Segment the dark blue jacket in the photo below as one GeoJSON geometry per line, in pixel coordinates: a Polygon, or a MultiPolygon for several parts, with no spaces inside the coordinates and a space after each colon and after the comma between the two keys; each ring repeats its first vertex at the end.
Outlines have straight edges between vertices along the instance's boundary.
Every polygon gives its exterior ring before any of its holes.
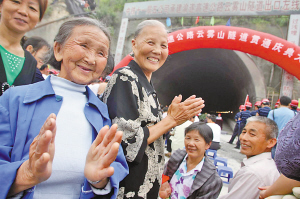
{"type": "Polygon", "coordinates": [[[241,113],[242,112],[238,112],[235,116],[235,118],[234,116],[235,120],[237,120],[238,121],[240,117],[241,113]]]}
{"type": "Polygon", "coordinates": [[[253,110],[255,111],[251,111],[251,116],[256,116],[256,112],[257,114],[258,110],[253,110]]]}
{"type": "Polygon", "coordinates": [[[251,118],[251,112],[248,110],[241,112],[241,117],[240,115],[241,121],[241,123],[246,123],[246,121],[250,116],[251,118]]]}
{"type": "Polygon", "coordinates": [[[267,117],[270,111],[271,111],[270,107],[266,107],[268,106],[261,108],[258,109],[258,113],[260,117],[261,116],[267,117]]]}

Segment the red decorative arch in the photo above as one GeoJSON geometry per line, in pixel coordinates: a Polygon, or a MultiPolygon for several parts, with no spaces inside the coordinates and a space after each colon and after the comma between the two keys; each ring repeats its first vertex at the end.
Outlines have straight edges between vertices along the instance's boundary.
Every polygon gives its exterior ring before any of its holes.
{"type": "MultiPolygon", "coordinates": [[[[273,35],[249,29],[230,26],[201,26],[193,28],[179,30],[168,34],[169,51],[169,55],[183,51],[201,48],[218,48],[242,51],[262,58],[276,64],[291,74],[300,79],[300,47],[292,43],[273,35]]],[[[115,70],[128,64],[128,62],[132,59],[128,54],[115,68],[115,70]]]]}

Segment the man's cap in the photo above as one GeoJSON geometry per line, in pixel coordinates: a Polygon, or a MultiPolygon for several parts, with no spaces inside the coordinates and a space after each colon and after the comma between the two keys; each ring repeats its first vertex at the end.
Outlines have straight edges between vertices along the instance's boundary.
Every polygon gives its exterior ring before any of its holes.
{"type": "Polygon", "coordinates": [[[292,100],[290,104],[291,107],[293,107],[297,108],[298,106],[298,101],[296,100],[292,100]]]}
{"type": "Polygon", "coordinates": [[[261,106],[261,101],[256,101],[255,106],[261,106]]]}
{"type": "Polygon", "coordinates": [[[250,102],[246,102],[245,105],[245,107],[250,107],[251,108],[252,107],[252,103],[250,102]]]}
{"type": "Polygon", "coordinates": [[[266,99],[262,99],[261,103],[265,105],[270,103],[269,99],[265,98],[266,99]]]}

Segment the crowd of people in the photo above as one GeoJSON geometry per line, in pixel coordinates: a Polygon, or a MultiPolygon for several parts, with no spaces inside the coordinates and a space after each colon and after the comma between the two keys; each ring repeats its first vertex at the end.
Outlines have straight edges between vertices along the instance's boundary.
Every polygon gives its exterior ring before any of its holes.
{"type": "Polygon", "coordinates": [[[109,31],[99,20],[85,17],[74,18],[65,22],[60,26],[52,47],[43,39],[39,37],[24,38],[25,33],[33,29],[42,18],[47,8],[47,0],[24,0],[18,1],[0,0],[1,17],[0,22],[0,82],[2,86],[0,104],[0,198],[151,198],[191,199],[196,198],[208,199],[215,198],[263,198],[275,194],[284,194],[299,185],[299,164],[295,157],[299,151],[299,123],[300,117],[295,108],[299,104],[283,95],[276,110],[270,110],[267,99],[255,104],[258,110],[250,111],[252,104],[249,102],[240,107],[240,111],[236,116],[236,124],[232,139],[228,142],[233,143],[235,136],[239,137],[237,146],[246,157],[240,169],[230,183],[228,194],[219,197],[222,186],[222,181],[218,174],[214,165],[204,152],[208,149],[220,150],[221,127],[217,123],[217,115],[207,114],[204,121],[195,121],[205,105],[201,97],[191,96],[184,100],[181,95],[176,96],[163,114],[151,80],[152,74],[162,66],[168,57],[168,46],[167,31],[164,24],[156,20],[146,20],[138,24],[132,43],[133,60],[126,66],[115,71],[111,76],[107,77],[113,64],[110,53],[111,43],[109,31]],[[165,163],[165,138],[169,139],[169,161],[165,163]],[[50,75],[49,65],[60,73],[50,75]],[[93,82],[98,84],[101,77],[104,86],[92,86],[93,82]],[[275,149],[277,142],[277,149],[273,153],[276,159],[272,159],[271,151],[275,149]],[[168,181],[163,181],[163,176],[167,177],[168,181]]]}

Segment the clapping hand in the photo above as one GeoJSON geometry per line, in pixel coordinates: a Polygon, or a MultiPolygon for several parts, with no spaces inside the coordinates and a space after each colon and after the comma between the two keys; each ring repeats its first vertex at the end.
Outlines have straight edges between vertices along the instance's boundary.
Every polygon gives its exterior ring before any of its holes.
{"type": "Polygon", "coordinates": [[[113,163],[117,156],[120,144],[122,140],[122,131],[117,131],[117,125],[115,124],[110,127],[106,126],[101,129],[98,135],[92,144],[89,151],[87,155],[84,173],[85,177],[89,180],[95,182],[95,181],[100,182],[92,185],[97,188],[104,188],[108,181],[108,177],[112,176],[114,172],[114,168],[110,166],[112,162],[113,163]]]}
{"type": "Polygon", "coordinates": [[[201,112],[205,105],[204,104],[204,100],[201,99],[203,98],[196,98],[195,94],[191,96],[184,101],[182,103],[182,96],[180,95],[174,98],[168,110],[168,116],[170,116],[175,120],[176,124],[176,126],[181,124],[192,117],[199,114],[201,112]]]}
{"type": "Polygon", "coordinates": [[[27,189],[32,187],[46,180],[51,176],[52,170],[52,164],[54,156],[55,150],[56,121],[56,115],[52,113],[47,119],[43,125],[38,135],[34,139],[30,146],[29,153],[29,159],[24,162],[20,167],[17,172],[16,178],[14,183],[11,187],[9,195],[13,195],[27,189]]]}

